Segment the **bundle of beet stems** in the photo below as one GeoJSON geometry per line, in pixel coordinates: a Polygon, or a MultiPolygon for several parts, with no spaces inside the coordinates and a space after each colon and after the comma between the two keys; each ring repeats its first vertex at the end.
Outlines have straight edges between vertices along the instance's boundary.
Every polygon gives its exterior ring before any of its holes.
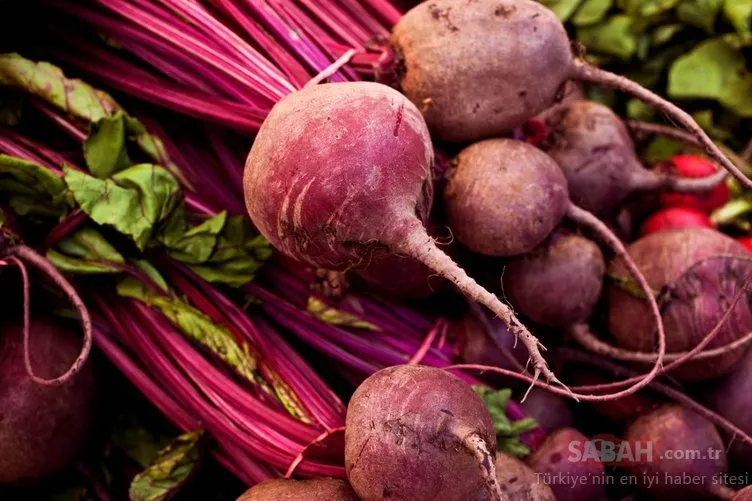
{"type": "MultiPolygon", "coordinates": [[[[275,103],[295,90],[327,79],[336,82],[378,77],[393,61],[383,41],[400,14],[384,0],[299,1],[167,0],[100,0],[88,2],[49,2],[50,11],[78,29],[61,29],[59,21],[49,25],[50,38],[34,58],[53,61],[71,73],[124,94],[146,129],[128,125],[123,109],[106,94],[52,72],[65,93],[80,85],[91,101],[79,107],[52,91],[36,64],[13,55],[5,56],[6,73],[0,81],[21,88],[32,96],[30,104],[37,119],[52,124],[67,138],[68,151],[6,129],[0,135],[0,150],[67,178],[69,170],[86,173],[80,155],[68,153],[92,138],[86,131],[120,120],[120,127],[133,127],[123,135],[150,161],[161,166],[181,184],[189,232],[210,220],[245,214],[241,187],[243,163],[249,141],[275,103]],[[141,113],[148,105],[190,117],[191,132],[177,132],[169,113],[141,113]]],[[[169,243],[146,250],[147,260],[93,261],[120,274],[118,285],[104,291],[86,278],[79,281],[94,318],[96,344],[166,416],[185,431],[204,426],[216,440],[215,456],[248,484],[283,473],[307,476],[343,476],[341,435],[345,407],[277,332],[282,329],[335,360],[343,375],[355,382],[384,366],[410,362],[444,367],[451,364],[454,349],[447,340],[447,322],[380,299],[350,293],[334,310],[318,299],[311,304],[309,286],[313,275],[303,267],[275,257],[263,267],[263,280],[227,279],[233,268],[212,274],[209,256],[200,263],[179,256],[169,243]],[[222,284],[242,289],[261,304],[241,307],[238,294],[224,292],[222,284]],[[322,308],[338,320],[323,320],[322,308]],[[210,323],[218,332],[201,332],[210,323]],[[260,313],[248,316],[247,308],[260,313]]],[[[42,249],[56,251],[99,221],[85,206],[68,211],[43,242],[42,249]]],[[[581,388],[599,393],[624,386],[616,384],[581,388]]],[[[512,402],[506,411],[512,420],[524,415],[512,402]]],[[[697,405],[668,388],[664,392],[692,407],[697,405]]],[[[259,261],[264,253],[244,240],[259,261]]],[[[475,384],[475,378],[456,372],[475,384]]]]}

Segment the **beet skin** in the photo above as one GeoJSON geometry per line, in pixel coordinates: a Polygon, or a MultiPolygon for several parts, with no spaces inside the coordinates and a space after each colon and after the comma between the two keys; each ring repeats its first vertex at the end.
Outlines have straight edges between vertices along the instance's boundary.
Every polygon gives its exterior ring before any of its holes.
{"type": "MultiPolygon", "coordinates": [[[[666,334],[667,352],[682,352],[691,350],[716,326],[728,308],[730,299],[743,287],[745,281],[752,273],[752,263],[735,257],[748,258],[748,251],[739,243],[715,230],[700,228],[682,228],[663,231],[646,236],[629,246],[628,251],[654,291],[661,294],[662,314],[666,334]]],[[[633,351],[654,352],[656,340],[653,322],[646,302],[632,292],[633,288],[622,282],[626,272],[620,260],[616,260],[609,269],[608,304],[608,322],[610,331],[618,346],[633,351]]],[[[745,352],[742,348],[714,358],[688,362],[673,371],[672,375],[687,380],[703,380],[715,378],[728,372],[745,352]]],[[[707,347],[712,348],[721,347],[742,337],[752,330],[752,313],[749,306],[752,294],[749,290],[736,306],[731,317],[707,347]]]]}
{"type": "MultiPolygon", "coordinates": [[[[91,363],[84,365],[79,373],[61,385],[45,386],[31,380],[25,369],[22,329],[21,322],[6,322],[0,329],[0,484],[21,484],[36,481],[56,472],[71,462],[83,443],[92,422],[94,379],[91,363]]],[[[64,321],[32,315],[30,347],[31,362],[36,374],[46,378],[54,378],[65,372],[80,353],[81,340],[65,327],[64,321]]]]}
{"type": "Polygon", "coordinates": [[[339,479],[320,478],[311,480],[277,479],[267,480],[255,486],[239,497],[237,501],[359,501],[352,489],[346,481],[339,479]]]}
{"type": "Polygon", "coordinates": [[[487,490],[481,468],[495,473],[496,436],[491,418],[481,400],[467,383],[441,369],[405,365],[384,369],[367,378],[356,390],[348,406],[345,436],[345,467],[352,487],[363,501],[387,500],[393,501],[467,501],[487,490]],[[479,439],[488,447],[480,456],[471,452],[467,445],[470,438],[479,439]]]}

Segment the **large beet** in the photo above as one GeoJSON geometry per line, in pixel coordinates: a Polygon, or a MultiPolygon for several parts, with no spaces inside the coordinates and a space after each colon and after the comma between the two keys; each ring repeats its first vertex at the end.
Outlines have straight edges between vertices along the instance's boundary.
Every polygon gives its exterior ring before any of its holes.
{"type": "Polygon", "coordinates": [[[494,463],[496,452],[496,437],[492,420],[482,401],[468,384],[443,370],[419,366],[396,366],[379,371],[364,381],[356,390],[348,406],[345,436],[345,467],[352,487],[363,501],[387,500],[398,501],[468,501],[486,490],[498,493],[489,482],[493,481],[497,489],[494,463]]]}
{"type": "Polygon", "coordinates": [[[529,466],[540,475],[540,481],[548,484],[555,494],[557,501],[600,501],[604,498],[606,482],[604,468],[602,463],[585,458],[582,452],[589,439],[573,428],[562,428],[552,432],[527,461],[529,466]],[[575,454],[573,450],[578,451],[579,455],[575,454]]]}
{"type": "MultiPolygon", "coordinates": [[[[91,363],[84,365],[78,373],[60,386],[45,386],[32,381],[25,368],[22,329],[20,322],[5,322],[0,329],[0,484],[19,484],[38,480],[59,470],[71,461],[81,446],[91,425],[94,381],[91,363]]],[[[65,372],[80,353],[81,340],[65,327],[61,320],[32,315],[30,348],[31,362],[36,374],[45,378],[53,378],[65,372]]]]}
{"type": "Polygon", "coordinates": [[[511,139],[491,139],[476,143],[462,150],[454,161],[454,168],[444,192],[448,222],[453,233],[462,244],[479,254],[500,257],[519,255],[531,251],[549,235],[566,214],[569,203],[566,180],[559,166],[548,156],[529,144],[511,139]]]}
{"type": "Polygon", "coordinates": [[[360,279],[375,290],[392,298],[407,300],[418,300],[426,298],[441,288],[444,282],[441,278],[437,277],[435,272],[420,262],[410,257],[390,254],[383,256],[378,256],[366,267],[355,272],[360,279]]]}
{"type": "Polygon", "coordinates": [[[585,320],[590,316],[600,296],[606,267],[604,258],[598,246],[588,239],[575,235],[564,235],[555,237],[541,245],[532,252],[509,262],[504,269],[503,279],[505,296],[516,309],[532,320],[543,325],[563,328],[585,320]]]}
{"type": "Polygon", "coordinates": [[[625,470],[634,477],[644,493],[652,498],[669,499],[686,499],[714,492],[719,489],[717,478],[727,472],[727,463],[724,444],[714,425],[701,416],[677,405],[666,405],[635,421],[626,431],[624,438],[635,452],[635,463],[626,465],[625,470]],[[639,443],[643,452],[637,453],[639,443]]]}
{"type": "Polygon", "coordinates": [[[237,501],[358,501],[357,497],[346,480],[336,479],[320,478],[311,480],[275,479],[265,481],[255,486],[239,497],[237,501]]]}
{"type": "MultiPolygon", "coordinates": [[[[640,239],[629,247],[629,253],[645,276],[653,290],[662,295],[662,313],[666,334],[667,352],[681,352],[691,350],[715,327],[728,308],[730,299],[743,287],[745,281],[752,273],[752,262],[747,261],[748,251],[739,243],[717,231],[701,228],[686,228],[662,231],[640,239]]],[[[608,304],[608,322],[610,331],[619,346],[632,351],[654,352],[656,339],[647,304],[623,279],[626,275],[621,260],[616,260],[609,269],[608,304]]],[[[702,380],[714,378],[727,373],[744,353],[742,348],[718,357],[687,363],[673,371],[673,375],[688,380],[702,380]]],[[[718,334],[709,344],[709,348],[720,347],[738,339],[752,330],[752,312],[749,305],[752,300],[752,291],[747,291],[747,300],[740,301],[735,307],[733,313],[718,334]]]]}

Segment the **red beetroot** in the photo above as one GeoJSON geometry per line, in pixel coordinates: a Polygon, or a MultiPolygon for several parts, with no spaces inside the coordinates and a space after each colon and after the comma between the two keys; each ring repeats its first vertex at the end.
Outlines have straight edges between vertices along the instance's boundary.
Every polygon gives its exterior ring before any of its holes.
{"type": "MultiPolygon", "coordinates": [[[[708,213],[724,205],[729,199],[729,188],[724,182],[709,190],[692,194],[672,193],[663,193],[660,197],[661,204],[665,207],[682,207],[693,208],[708,213]]],[[[666,167],[669,173],[680,177],[699,178],[710,176],[717,171],[717,167],[707,159],[694,155],[675,155],[666,167]]]]}
{"type": "MultiPolygon", "coordinates": [[[[737,294],[752,273],[752,262],[748,261],[749,252],[737,242],[715,230],[703,228],[683,228],[662,231],[643,237],[628,247],[628,251],[654,291],[661,293],[662,315],[665,328],[667,353],[690,351],[717,325],[728,309],[729,299],[737,294]]],[[[647,303],[628,281],[621,260],[617,259],[611,265],[608,274],[611,279],[607,288],[609,329],[617,345],[627,350],[648,353],[654,352],[656,339],[653,321],[649,316],[647,303]]],[[[738,348],[716,357],[687,362],[670,373],[676,377],[686,380],[707,380],[728,373],[743,355],[744,349],[738,348]]],[[[707,348],[719,348],[737,340],[752,330],[752,311],[747,300],[742,299],[735,307],[729,319],[710,342],[707,348]]],[[[747,290],[747,299],[752,294],[747,290]]]]}
{"type": "Polygon", "coordinates": [[[320,478],[311,480],[275,479],[264,481],[243,494],[237,501],[359,501],[347,481],[339,479],[320,478]]]}
{"type": "Polygon", "coordinates": [[[433,198],[433,149],[427,127],[418,109],[400,93],[384,85],[367,82],[353,82],[309,87],[289,95],[275,105],[259,131],[245,165],[244,196],[249,215],[260,232],[279,250],[292,257],[326,270],[343,271],[366,266],[374,257],[384,253],[405,255],[418,261],[453,283],[466,295],[486,306],[498,315],[528,350],[535,372],[550,381],[557,381],[540,353],[539,342],[519,321],[510,308],[476,282],[448,256],[440,250],[425,229],[433,198]]]}
{"type": "Polygon", "coordinates": [[[601,501],[605,496],[605,475],[603,463],[576,457],[572,452],[573,448],[581,453],[588,438],[573,428],[562,428],[552,432],[527,461],[530,467],[540,474],[540,480],[550,486],[556,497],[557,501],[601,501]],[[571,479],[577,478],[578,482],[574,486],[571,479]]]}
{"type": "Polygon", "coordinates": [[[724,444],[714,425],[703,417],[678,405],[666,405],[638,419],[627,429],[624,438],[631,447],[636,451],[638,442],[648,454],[635,455],[635,464],[627,464],[625,468],[637,481],[638,485],[645,494],[653,498],[681,500],[719,491],[723,498],[727,498],[725,489],[721,489],[713,479],[727,472],[727,463],[724,444]],[[676,480],[686,478],[698,479],[690,481],[676,480]]]}
{"type": "Polygon", "coordinates": [[[709,217],[704,213],[696,209],[684,207],[672,207],[660,210],[649,217],[645,220],[641,228],[640,234],[643,236],[658,232],[663,230],[679,228],[712,228],[713,225],[709,217]]]}
{"type": "MultiPolygon", "coordinates": [[[[79,372],[59,386],[42,385],[32,380],[25,369],[22,329],[20,322],[6,322],[0,329],[0,485],[33,482],[56,472],[71,461],[82,445],[91,424],[94,381],[91,363],[83,365],[79,372]]],[[[32,315],[30,353],[33,368],[40,377],[53,378],[65,372],[79,353],[81,341],[60,320],[32,315]]]]}
{"type": "Polygon", "coordinates": [[[502,501],[494,464],[496,457],[496,437],[492,419],[480,398],[467,383],[441,369],[419,366],[402,365],[384,369],[367,378],[356,390],[348,406],[345,436],[345,465],[348,478],[354,490],[363,501],[391,500],[396,501],[467,501],[487,490],[492,500],[502,501]]]}

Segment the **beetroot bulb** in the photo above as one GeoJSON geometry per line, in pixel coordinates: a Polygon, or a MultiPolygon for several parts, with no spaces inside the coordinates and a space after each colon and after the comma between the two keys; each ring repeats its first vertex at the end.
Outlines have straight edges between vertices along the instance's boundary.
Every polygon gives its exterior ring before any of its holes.
{"type": "Polygon", "coordinates": [[[639,418],[629,426],[623,437],[635,453],[635,463],[625,465],[625,470],[636,479],[638,487],[650,498],[684,500],[712,494],[722,499],[730,499],[734,493],[721,482],[728,469],[724,443],[714,425],[702,416],[675,404],[669,404],[639,418]],[[643,452],[638,457],[638,445],[643,452]]]}
{"type": "Polygon", "coordinates": [[[625,78],[593,67],[572,53],[572,45],[562,24],[551,10],[533,0],[432,0],[421,3],[404,15],[393,29],[391,43],[399,62],[397,72],[403,92],[421,109],[433,134],[444,141],[469,142],[505,134],[552,106],[561,94],[567,81],[576,80],[624,91],[654,107],[693,133],[713,157],[746,186],[751,187],[752,183],[730,162],[689,114],[652,92],[625,78]]]}
{"type": "Polygon", "coordinates": [[[505,297],[514,307],[528,318],[541,325],[563,328],[587,320],[591,315],[600,297],[606,266],[603,255],[596,243],[577,235],[558,234],[553,236],[530,253],[510,261],[505,267],[502,276],[505,297]]]}
{"type": "Polygon", "coordinates": [[[527,464],[540,475],[538,480],[549,485],[555,494],[557,501],[602,501],[605,496],[605,471],[602,463],[590,460],[584,457],[584,448],[589,439],[574,428],[562,428],[552,432],[527,460],[527,464]],[[577,478],[578,482],[574,484],[570,479],[577,478]],[[576,452],[583,457],[577,458],[576,452]]]}
{"type": "MultiPolygon", "coordinates": [[[[503,492],[505,501],[557,501],[551,488],[540,480],[538,474],[518,459],[499,452],[496,459],[497,478],[503,492]]],[[[488,501],[487,493],[481,493],[481,495],[471,501],[488,501]]]]}
{"type": "Polygon", "coordinates": [[[274,479],[265,481],[255,486],[239,497],[236,501],[360,501],[346,480],[325,478],[319,478],[310,480],[274,479]]]}
{"type": "MultiPolygon", "coordinates": [[[[752,263],[748,258],[748,251],[736,241],[714,230],[702,228],[684,228],[666,230],[645,236],[628,247],[629,254],[647,279],[652,289],[661,296],[662,316],[665,327],[667,352],[686,352],[695,347],[719,322],[729,307],[730,298],[742,290],[746,281],[752,274],[752,263]]],[[[636,292],[624,274],[621,259],[616,259],[609,269],[610,280],[607,289],[609,330],[617,346],[626,352],[615,352],[610,355],[625,360],[643,360],[637,355],[648,355],[654,350],[655,338],[653,323],[649,317],[644,295],[636,292]]],[[[690,361],[670,372],[673,376],[687,381],[712,379],[729,372],[745,352],[743,346],[712,357],[690,361]]],[[[736,304],[731,315],[708,345],[707,349],[720,348],[742,338],[752,329],[752,315],[748,303],[751,292],[747,291],[743,300],[736,304]]],[[[599,351],[594,345],[587,347],[599,351]]]]}
{"type": "Polygon", "coordinates": [[[636,155],[635,148],[626,126],[619,116],[606,106],[588,100],[576,100],[554,106],[542,115],[548,134],[547,139],[540,146],[558,163],[567,178],[571,198],[578,206],[597,214],[610,213],[634,192],[665,190],[688,192],[706,191],[723,182],[726,172],[722,171],[701,179],[678,178],[665,172],[645,169],[636,155]]]}
{"type": "MultiPolygon", "coordinates": [[[[26,349],[21,322],[5,322],[0,327],[0,485],[22,484],[37,481],[56,472],[71,462],[83,443],[92,421],[94,380],[91,364],[84,365],[76,374],[57,386],[39,384],[28,375],[24,361],[26,349]]],[[[55,378],[67,370],[78,354],[80,342],[61,320],[34,315],[30,325],[30,360],[35,372],[42,377],[55,378]]]]}
{"type": "MultiPolygon", "coordinates": [[[[736,370],[713,385],[702,393],[709,408],[730,421],[747,433],[752,435],[752,403],[747,396],[752,388],[752,350],[748,350],[736,370]]],[[[752,447],[740,441],[736,440],[730,444],[729,453],[731,464],[742,470],[752,470],[752,447]]]]}
{"type": "Polygon", "coordinates": [[[444,370],[422,366],[401,365],[380,370],[365,380],[356,390],[348,406],[345,434],[345,465],[348,478],[357,495],[364,501],[388,500],[393,501],[468,501],[487,490],[490,500],[499,501],[503,499],[496,475],[496,437],[493,422],[481,399],[468,384],[444,370]]]}
{"type": "Polygon", "coordinates": [[[381,253],[401,254],[415,259],[456,285],[463,293],[492,310],[524,344],[530,354],[536,375],[543,374],[549,381],[557,381],[540,353],[539,342],[517,319],[510,308],[480,286],[438,247],[425,228],[433,197],[433,149],[425,122],[416,107],[397,91],[377,83],[357,82],[312,86],[291,94],[276,104],[260,129],[247,160],[244,175],[244,195],[250,217],[259,230],[277,249],[290,256],[320,268],[342,271],[364,266],[381,253]]]}

